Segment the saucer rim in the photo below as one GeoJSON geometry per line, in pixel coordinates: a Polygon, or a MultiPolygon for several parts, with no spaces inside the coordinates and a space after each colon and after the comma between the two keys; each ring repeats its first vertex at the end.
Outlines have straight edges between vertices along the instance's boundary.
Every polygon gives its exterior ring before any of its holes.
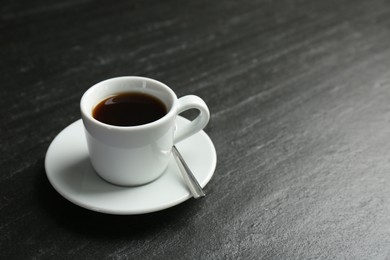
{"type": "MultiPolygon", "coordinates": [[[[89,205],[89,204],[74,198],[63,191],[57,181],[54,180],[54,177],[50,175],[48,169],[49,160],[49,156],[48,156],[55,145],[57,139],[61,138],[61,134],[74,125],[79,124],[83,125],[82,119],[78,119],[61,130],[53,139],[50,144],[45,155],[45,161],[44,163],[46,175],[52,187],[63,197],[72,203],[85,209],[97,212],[106,214],[119,215],[138,215],[156,212],[170,208],[180,204],[186,201],[192,197],[188,189],[184,195],[179,196],[175,199],[157,206],[151,207],[146,207],[138,209],[130,209],[126,208],[116,209],[110,209],[102,207],[97,207],[89,205]]],[[[207,146],[211,148],[212,152],[214,155],[212,160],[210,160],[210,173],[205,177],[207,178],[201,180],[200,184],[203,189],[206,186],[214,175],[217,163],[217,155],[215,147],[210,137],[202,130],[195,134],[198,135],[202,135],[204,141],[208,143],[207,146]]],[[[121,187],[111,183],[107,182],[97,175],[101,181],[114,186],[121,187]]],[[[154,182],[158,181],[164,174],[163,174],[155,180],[150,183],[141,186],[147,186],[154,182]]],[[[182,120],[189,122],[191,121],[181,116],[177,116],[182,120]]],[[[140,186],[133,187],[129,186],[130,187],[122,187],[124,188],[133,189],[140,186]]],[[[172,156],[170,160],[174,160],[172,156]]],[[[180,145],[180,141],[177,145],[180,145]]]]}

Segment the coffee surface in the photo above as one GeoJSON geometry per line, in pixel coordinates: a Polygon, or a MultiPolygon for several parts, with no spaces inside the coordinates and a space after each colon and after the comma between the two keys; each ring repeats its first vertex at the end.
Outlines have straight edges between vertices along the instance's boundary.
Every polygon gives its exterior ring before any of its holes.
{"type": "Polygon", "coordinates": [[[163,117],[167,112],[165,105],[157,98],[148,94],[136,92],[130,92],[128,93],[122,93],[106,98],[95,106],[92,113],[93,117],[99,121],[110,125],[119,126],[135,126],[150,123],[163,117]]]}

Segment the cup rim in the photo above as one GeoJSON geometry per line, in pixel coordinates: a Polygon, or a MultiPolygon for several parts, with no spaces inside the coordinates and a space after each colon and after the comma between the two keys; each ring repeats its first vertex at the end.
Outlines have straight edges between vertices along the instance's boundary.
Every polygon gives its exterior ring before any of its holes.
{"type": "Polygon", "coordinates": [[[173,90],[163,83],[154,79],[149,78],[140,76],[121,76],[107,79],[96,83],[86,90],[82,96],[80,102],[80,109],[83,117],[89,120],[93,123],[108,129],[123,130],[129,131],[130,130],[142,130],[155,127],[161,125],[176,113],[176,105],[177,97],[173,90]],[[86,107],[83,105],[88,97],[88,95],[101,85],[108,82],[122,79],[129,80],[142,80],[150,82],[164,89],[168,93],[172,100],[172,105],[164,116],[152,122],[140,125],[132,126],[119,126],[107,124],[102,122],[98,120],[93,117],[91,111],[86,111],[86,107]]]}

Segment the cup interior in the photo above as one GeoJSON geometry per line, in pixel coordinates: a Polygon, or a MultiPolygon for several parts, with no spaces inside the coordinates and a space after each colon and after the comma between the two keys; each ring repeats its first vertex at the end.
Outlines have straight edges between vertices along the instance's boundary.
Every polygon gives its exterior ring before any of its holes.
{"type": "Polygon", "coordinates": [[[82,113],[93,121],[98,121],[92,117],[92,112],[96,105],[107,98],[122,93],[135,92],[142,93],[151,95],[163,102],[167,110],[167,114],[172,113],[172,109],[175,101],[177,99],[175,94],[169,87],[162,83],[152,79],[141,77],[117,77],[119,78],[114,78],[103,81],[96,84],[86,91],[81,100],[80,104],[82,113]]]}

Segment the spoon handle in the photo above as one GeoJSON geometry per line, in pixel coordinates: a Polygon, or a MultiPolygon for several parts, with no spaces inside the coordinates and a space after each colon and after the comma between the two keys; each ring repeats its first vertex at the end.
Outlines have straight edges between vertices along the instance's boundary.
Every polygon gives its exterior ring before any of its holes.
{"type": "Polygon", "coordinates": [[[185,181],[193,196],[195,199],[206,196],[200,185],[186,163],[176,147],[174,145],[172,149],[174,157],[185,181]]]}

